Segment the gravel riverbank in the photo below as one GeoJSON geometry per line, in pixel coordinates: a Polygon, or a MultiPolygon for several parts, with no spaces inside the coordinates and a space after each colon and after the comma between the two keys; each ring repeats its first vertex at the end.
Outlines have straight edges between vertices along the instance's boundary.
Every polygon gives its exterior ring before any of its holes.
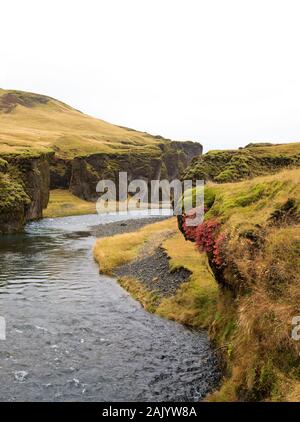
{"type": "Polygon", "coordinates": [[[184,282],[186,282],[191,274],[192,273],[183,267],[171,272],[169,268],[169,258],[164,250],[160,247],[155,250],[155,252],[148,256],[143,256],[133,261],[118,268],[115,272],[118,277],[129,276],[133,277],[145,285],[145,287],[152,291],[158,291],[161,296],[167,296],[175,294],[179,286],[184,282]]]}
{"type": "Polygon", "coordinates": [[[91,227],[92,234],[98,238],[113,236],[117,234],[127,233],[136,231],[142,227],[146,225],[161,221],[170,217],[148,217],[146,218],[140,218],[120,221],[108,223],[91,227]]]}
{"type": "MultiPolygon", "coordinates": [[[[159,292],[161,296],[169,296],[175,294],[178,288],[182,283],[186,282],[191,274],[187,269],[183,268],[176,269],[175,271],[170,271],[169,266],[169,258],[163,248],[155,244],[155,239],[153,239],[153,248],[149,245],[150,253],[146,253],[142,252],[138,258],[133,261],[121,266],[115,270],[116,277],[132,277],[139,281],[149,290],[159,292]]],[[[134,219],[109,223],[99,226],[92,227],[93,234],[99,238],[112,236],[118,234],[134,232],[146,225],[161,221],[169,217],[150,217],[141,219],[134,219]]]]}

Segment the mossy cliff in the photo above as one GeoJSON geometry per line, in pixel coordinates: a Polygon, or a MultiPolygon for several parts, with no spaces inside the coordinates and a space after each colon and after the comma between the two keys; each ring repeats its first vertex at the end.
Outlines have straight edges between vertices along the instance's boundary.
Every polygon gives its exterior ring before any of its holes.
{"type": "Polygon", "coordinates": [[[41,218],[43,209],[47,207],[49,196],[49,185],[50,179],[49,164],[49,160],[52,154],[50,153],[37,153],[31,154],[13,154],[3,155],[0,159],[0,233],[10,233],[20,231],[23,227],[26,221],[41,218]]]}
{"type": "Polygon", "coordinates": [[[0,130],[1,212],[1,232],[18,230],[26,220],[42,217],[42,208],[47,205],[49,188],[69,189],[75,195],[83,199],[96,200],[96,186],[99,180],[106,178],[117,182],[119,171],[127,171],[129,181],[136,178],[147,179],[177,179],[190,163],[192,158],[202,153],[202,145],[194,142],[175,142],[162,137],[111,124],[84,114],[61,102],[47,96],[19,91],[0,89],[0,130]]]}
{"type": "Polygon", "coordinates": [[[71,192],[83,199],[95,201],[97,197],[96,190],[96,186],[100,179],[109,179],[117,182],[118,178],[119,172],[127,172],[129,182],[134,179],[143,179],[148,181],[156,179],[166,179],[171,180],[178,178],[191,161],[192,157],[198,155],[202,150],[201,145],[193,142],[166,142],[158,145],[157,151],[137,151],[133,148],[131,152],[115,153],[96,153],[88,155],[75,157],[70,160],[64,160],[54,157],[51,161],[51,188],[69,188],[71,192]]]}
{"type": "Polygon", "coordinates": [[[284,168],[300,167],[300,143],[282,144],[275,145],[264,143],[253,143],[237,150],[221,150],[211,151],[201,156],[194,158],[189,166],[184,173],[184,179],[202,180],[208,180],[220,183],[231,182],[266,174],[275,173],[284,168]]]}
{"type": "Polygon", "coordinates": [[[212,337],[222,351],[226,365],[222,387],[209,398],[216,401],[247,400],[255,401],[268,400],[280,401],[291,400],[300,401],[300,343],[292,335],[294,317],[300,315],[300,299],[299,294],[300,272],[300,169],[293,169],[234,183],[216,184],[208,183],[205,188],[206,210],[204,222],[195,227],[186,224],[186,219],[194,217],[192,212],[180,221],[180,227],[187,240],[193,241],[200,254],[206,253],[211,268],[219,288],[219,294],[216,314],[209,328],[212,337]]]}

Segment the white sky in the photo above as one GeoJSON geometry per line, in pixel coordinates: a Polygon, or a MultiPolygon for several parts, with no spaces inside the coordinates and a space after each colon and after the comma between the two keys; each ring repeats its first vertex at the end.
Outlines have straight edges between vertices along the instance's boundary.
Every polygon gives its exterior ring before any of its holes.
{"type": "Polygon", "coordinates": [[[108,121],[176,139],[202,141],[206,150],[214,148],[231,148],[241,146],[251,141],[300,141],[300,4],[298,0],[131,0],[0,0],[0,87],[43,93],[64,101],[85,112],[108,121]]]}

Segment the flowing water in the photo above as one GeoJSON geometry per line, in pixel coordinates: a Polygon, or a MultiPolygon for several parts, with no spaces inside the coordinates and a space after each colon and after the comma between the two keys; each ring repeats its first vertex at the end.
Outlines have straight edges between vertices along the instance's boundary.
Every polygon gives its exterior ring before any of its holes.
{"type": "Polygon", "coordinates": [[[176,323],[165,320],[148,313],[119,286],[114,278],[99,275],[98,267],[93,260],[92,249],[95,239],[88,228],[93,225],[132,217],[139,218],[144,216],[143,211],[127,216],[116,216],[108,215],[101,217],[95,215],[41,220],[27,225],[25,233],[0,237],[0,316],[6,319],[6,340],[0,340],[0,401],[179,401],[183,400],[192,401],[201,399],[215,384],[218,378],[216,359],[205,332],[193,332],[176,323]]]}

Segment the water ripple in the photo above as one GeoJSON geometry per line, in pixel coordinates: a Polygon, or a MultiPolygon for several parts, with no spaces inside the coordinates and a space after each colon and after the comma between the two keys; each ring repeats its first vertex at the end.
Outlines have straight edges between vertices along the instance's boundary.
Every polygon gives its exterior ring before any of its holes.
{"type": "MultiPolygon", "coordinates": [[[[48,219],[28,224],[25,234],[0,237],[0,314],[7,319],[7,340],[0,342],[1,377],[0,390],[1,400],[8,401],[21,400],[78,401],[189,400],[200,400],[214,384],[218,376],[215,357],[205,333],[192,332],[177,324],[147,313],[120,288],[114,279],[101,276],[92,256],[92,246],[95,239],[89,235],[88,227],[99,223],[99,216],[83,216],[57,219],[48,219]]],[[[117,216],[106,215],[100,223],[117,220],[117,216]]],[[[136,217],[143,217],[141,211],[136,217]]]]}

